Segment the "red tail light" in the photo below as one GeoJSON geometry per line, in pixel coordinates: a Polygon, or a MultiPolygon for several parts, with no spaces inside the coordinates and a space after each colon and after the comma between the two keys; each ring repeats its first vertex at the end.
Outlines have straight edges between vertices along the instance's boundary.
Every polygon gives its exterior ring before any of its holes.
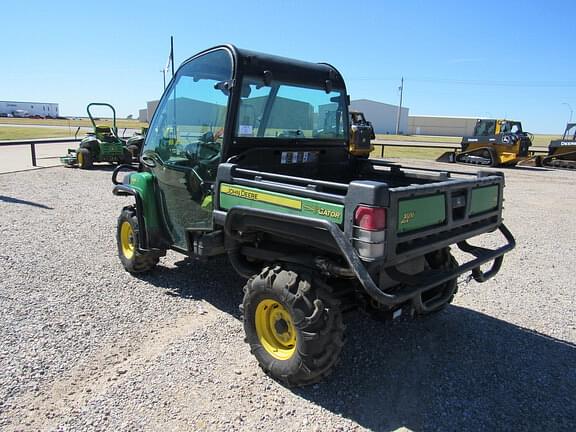
{"type": "Polygon", "coordinates": [[[365,230],[374,231],[383,230],[386,226],[386,208],[379,208],[364,206],[358,206],[355,211],[354,217],[355,225],[365,230]]]}

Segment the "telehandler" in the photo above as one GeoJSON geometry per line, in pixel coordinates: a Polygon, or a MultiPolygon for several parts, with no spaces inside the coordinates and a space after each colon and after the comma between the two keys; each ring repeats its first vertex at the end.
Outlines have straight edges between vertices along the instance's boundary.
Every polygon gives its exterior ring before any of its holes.
{"type": "Polygon", "coordinates": [[[375,139],[375,133],[371,122],[366,120],[363,112],[359,111],[350,110],[349,113],[350,124],[349,153],[355,156],[363,156],[368,157],[375,147],[370,141],[375,139]]]}

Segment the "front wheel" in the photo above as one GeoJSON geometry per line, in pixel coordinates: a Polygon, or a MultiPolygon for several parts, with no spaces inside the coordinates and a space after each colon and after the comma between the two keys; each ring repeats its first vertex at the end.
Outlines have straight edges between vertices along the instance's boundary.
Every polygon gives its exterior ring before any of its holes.
{"type": "Polygon", "coordinates": [[[328,287],[319,282],[314,282],[292,271],[285,270],[278,266],[265,268],[259,275],[250,278],[244,289],[245,293],[242,306],[246,341],[250,346],[251,351],[265,372],[287,386],[300,386],[312,384],[320,381],[331,373],[338,361],[343,344],[344,328],[339,302],[331,294],[328,287]]]}
{"type": "Polygon", "coordinates": [[[118,219],[117,232],[117,244],[119,257],[126,271],[133,273],[143,273],[151,270],[159,263],[159,256],[153,252],[143,251],[138,248],[140,232],[137,215],[134,207],[125,207],[120,215],[118,219]]]}
{"type": "Polygon", "coordinates": [[[87,148],[79,148],[77,151],[76,155],[78,163],[78,167],[81,169],[88,169],[92,168],[93,164],[93,161],[92,156],[90,152],[87,148]]]}

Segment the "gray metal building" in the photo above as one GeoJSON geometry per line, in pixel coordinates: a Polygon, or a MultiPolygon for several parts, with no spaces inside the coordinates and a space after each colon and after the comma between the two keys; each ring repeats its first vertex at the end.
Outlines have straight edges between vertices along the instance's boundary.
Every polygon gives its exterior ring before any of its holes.
{"type": "Polygon", "coordinates": [[[33,102],[2,101],[1,101],[0,102],[0,114],[11,115],[18,117],[38,116],[55,118],[59,116],[59,107],[57,103],[33,102]]]}
{"type": "MultiPolygon", "coordinates": [[[[376,134],[394,134],[396,130],[398,111],[398,106],[366,99],[359,99],[357,100],[352,100],[350,107],[353,110],[362,111],[368,121],[372,122],[376,134]]],[[[400,113],[400,119],[399,132],[403,134],[408,132],[408,120],[409,108],[403,106],[400,113]]]]}

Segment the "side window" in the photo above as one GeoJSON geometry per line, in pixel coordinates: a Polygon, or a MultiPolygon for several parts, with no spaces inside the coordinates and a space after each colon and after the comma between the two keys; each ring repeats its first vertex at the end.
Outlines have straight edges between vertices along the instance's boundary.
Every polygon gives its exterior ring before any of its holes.
{"type": "Polygon", "coordinates": [[[168,93],[164,95],[151,124],[146,140],[144,152],[154,152],[167,165],[197,168],[198,164],[214,162],[219,159],[224,131],[229,94],[228,85],[232,77],[232,59],[226,51],[221,50],[212,52],[191,61],[180,69],[168,93]]]}

